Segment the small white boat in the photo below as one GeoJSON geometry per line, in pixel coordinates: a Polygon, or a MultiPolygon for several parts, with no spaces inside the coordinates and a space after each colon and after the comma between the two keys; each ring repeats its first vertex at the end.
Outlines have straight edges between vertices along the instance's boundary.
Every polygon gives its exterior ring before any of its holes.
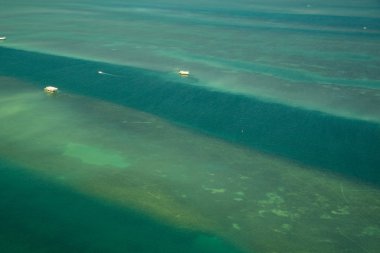
{"type": "Polygon", "coordinates": [[[48,86],[44,88],[44,91],[47,93],[55,93],[59,90],[58,89],[57,87],[50,86],[48,86]]]}
{"type": "Polygon", "coordinates": [[[7,39],[5,38],[7,37],[3,36],[1,38],[0,36],[0,41],[3,41],[7,39]]]}
{"type": "Polygon", "coordinates": [[[189,76],[190,72],[186,70],[181,70],[177,73],[181,76],[189,76]]]}

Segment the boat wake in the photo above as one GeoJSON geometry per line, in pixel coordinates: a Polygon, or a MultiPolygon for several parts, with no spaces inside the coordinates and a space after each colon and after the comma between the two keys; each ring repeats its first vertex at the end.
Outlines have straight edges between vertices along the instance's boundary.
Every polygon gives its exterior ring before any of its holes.
{"type": "Polygon", "coordinates": [[[101,71],[100,69],[97,73],[101,75],[104,75],[118,77],[122,77],[122,76],[109,73],[101,71]]]}

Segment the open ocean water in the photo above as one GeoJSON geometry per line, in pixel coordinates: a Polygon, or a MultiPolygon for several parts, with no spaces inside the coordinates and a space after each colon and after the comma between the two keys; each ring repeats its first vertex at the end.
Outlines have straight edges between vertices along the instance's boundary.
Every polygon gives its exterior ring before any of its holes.
{"type": "Polygon", "coordinates": [[[375,0],[354,1],[330,0],[293,1],[289,0],[185,1],[100,1],[94,0],[42,1],[0,0],[0,37],[7,36],[0,45],[0,252],[199,252],[206,253],[263,252],[380,252],[380,3],[375,0]],[[58,86],[59,92],[53,95],[44,94],[43,88],[48,85],[58,86]],[[179,69],[190,70],[190,76],[185,78],[178,76],[179,69]]]}

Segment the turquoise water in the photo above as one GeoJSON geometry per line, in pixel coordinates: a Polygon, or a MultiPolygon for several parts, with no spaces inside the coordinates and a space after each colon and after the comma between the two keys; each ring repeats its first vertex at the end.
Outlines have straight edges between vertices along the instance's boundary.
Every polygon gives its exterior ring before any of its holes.
{"type": "Polygon", "coordinates": [[[0,43],[0,219],[0,246],[4,252],[334,252],[378,252],[380,248],[380,174],[380,100],[379,51],[380,31],[379,2],[372,0],[358,1],[277,1],[189,1],[182,3],[175,1],[69,1],[61,2],[2,0],[0,34],[8,38],[0,43]],[[58,86],[59,94],[49,95],[42,91],[46,85],[58,86]],[[191,70],[187,79],[177,75],[179,69],[191,70]]]}
{"type": "Polygon", "coordinates": [[[313,110],[321,111],[340,116],[379,122],[380,115],[377,108],[380,98],[378,90],[379,84],[379,6],[377,0],[368,0],[360,3],[337,0],[333,1],[320,0],[315,3],[304,1],[256,1],[252,3],[246,1],[224,2],[214,0],[183,3],[170,0],[157,2],[153,1],[113,1],[105,3],[101,1],[67,1],[59,3],[16,1],[6,1],[0,13],[8,22],[1,24],[0,32],[9,37],[4,46],[118,64],[174,73],[181,69],[189,69],[202,87],[253,96],[265,100],[313,110]]]}

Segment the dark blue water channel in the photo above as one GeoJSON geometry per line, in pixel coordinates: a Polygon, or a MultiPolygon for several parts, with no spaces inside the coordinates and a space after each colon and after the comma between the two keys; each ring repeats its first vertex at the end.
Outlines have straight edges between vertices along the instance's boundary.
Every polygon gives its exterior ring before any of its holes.
{"type": "Polygon", "coordinates": [[[55,84],[64,92],[70,92],[99,98],[154,114],[201,132],[236,143],[248,146],[268,153],[282,156],[304,164],[343,175],[349,178],[380,186],[380,128],[379,124],[336,116],[288,106],[282,104],[266,102],[247,96],[210,90],[199,85],[190,85],[198,80],[192,79],[182,79],[171,73],[162,73],[136,68],[68,58],[4,48],[0,48],[1,65],[0,74],[26,80],[41,88],[48,84],[55,84]],[[98,75],[99,69],[119,76],[98,75]]]}

